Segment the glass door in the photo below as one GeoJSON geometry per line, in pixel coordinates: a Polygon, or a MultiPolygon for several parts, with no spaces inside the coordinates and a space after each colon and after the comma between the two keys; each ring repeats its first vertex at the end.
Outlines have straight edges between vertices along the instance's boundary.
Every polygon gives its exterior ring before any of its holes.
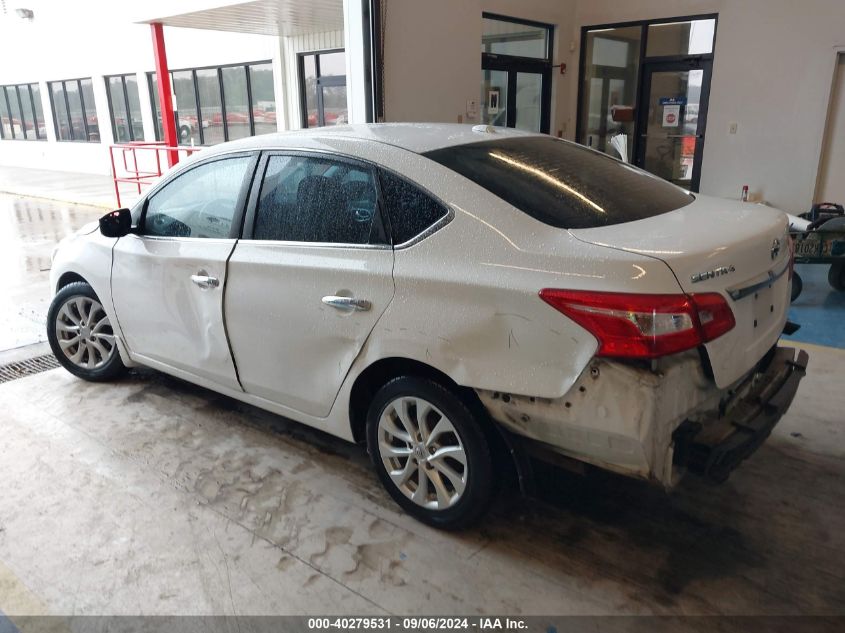
{"type": "Polygon", "coordinates": [[[639,123],[640,137],[637,146],[636,164],[650,172],[691,191],[698,191],[700,180],[701,163],[706,121],[706,106],[708,99],[712,61],[692,59],[688,61],[646,63],[643,70],[643,88],[639,123]]]}
{"type": "Polygon", "coordinates": [[[537,67],[531,64],[495,60],[497,62],[486,64],[482,71],[482,98],[480,110],[480,121],[485,124],[510,127],[528,131],[549,133],[550,117],[550,71],[542,66],[537,67]]]}
{"type": "Polygon", "coordinates": [[[483,13],[481,96],[479,106],[480,122],[489,125],[513,127],[529,131],[549,133],[550,124],[552,29],[550,25],[483,13]]]}

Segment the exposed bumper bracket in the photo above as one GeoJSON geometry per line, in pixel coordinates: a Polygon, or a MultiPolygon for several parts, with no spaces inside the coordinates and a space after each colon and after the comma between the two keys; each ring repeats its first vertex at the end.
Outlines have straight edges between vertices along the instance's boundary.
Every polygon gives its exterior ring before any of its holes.
{"type": "Polygon", "coordinates": [[[806,372],[808,353],[790,348],[777,348],[759,382],[762,387],[748,395],[728,413],[721,425],[729,424],[733,430],[716,441],[702,441],[697,431],[702,428],[700,423],[688,421],[683,424],[675,431],[676,455],[681,456],[688,470],[719,482],[724,481],[739,464],[757,450],[789,407],[806,372]]]}

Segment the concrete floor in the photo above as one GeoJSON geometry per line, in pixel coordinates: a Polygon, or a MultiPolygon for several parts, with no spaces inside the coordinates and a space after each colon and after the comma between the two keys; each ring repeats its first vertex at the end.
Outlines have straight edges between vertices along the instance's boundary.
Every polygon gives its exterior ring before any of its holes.
{"type": "MultiPolygon", "coordinates": [[[[544,471],[542,499],[530,501],[505,493],[481,527],[458,535],[436,532],[403,515],[380,487],[362,450],[297,424],[152,371],[138,371],[115,383],[95,386],[58,369],[0,385],[0,609],[7,614],[409,614],[626,614],[845,615],[845,432],[843,428],[845,351],[802,343],[811,353],[811,366],[791,410],[765,446],[720,487],[690,477],[671,495],[627,479],[601,474],[581,478],[552,470],[544,471]]],[[[1,329],[13,329],[27,315],[13,304],[18,296],[35,312],[45,307],[34,295],[47,292],[42,263],[26,265],[26,258],[48,248],[30,233],[30,242],[7,238],[12,222],[4,216],[1,234],[5,270],[17,256],[17,281],[6,276],[3,287],[17,293],[0,314],[1,329]]],[[[0,199],[0,217],[9,213],[8,200],[0,199]]],[[[28,324],[14,341],[26,343],[28,324]]],[[[92,210],[67,222],[82,223],[92,210]]],[[[46,212],[52,206],[28,201],[46,212]]],[[[55,223],[65,218],[53,208],[55,223]]]]}

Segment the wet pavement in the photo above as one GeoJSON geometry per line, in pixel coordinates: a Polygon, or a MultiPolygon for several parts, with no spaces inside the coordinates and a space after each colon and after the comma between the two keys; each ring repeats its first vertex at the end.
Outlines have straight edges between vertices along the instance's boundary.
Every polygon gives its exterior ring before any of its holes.
{"type": "Polygon", "coordinates": [[[50,298],[49,275],[52,251],[59,241],[85,224],[100,217],[104,212],[102,208],[68,204],[39,199],[0,194],[0,315],[0,352],[46,341],[45,320],[50,298]]]}
{"type": "Polygon", "coordinates": [[[800,329],[788,339],[845,349],[845,292],[839,291],[831,287],[828,281],[829,265],[798,264],[796,269],[803,281],[804,287],[798,298],[792,303],[789,315],[790,320],[800,325],[800,329]]]}
{"type": "MultiPolygon", "coordinates": [[[[810,367],[793,406],[767,443],[720,487],[689,477],[670,495],[642,483],[600,473],[581,478],[551,469],[541,471],[541,499],[527,501],[510,492],[502,493],[490,517],[475,529],[454,535],[427,528],[401,513],[379,484],[362,449],[258,409],[149,370],[135,371],[116,383],[88,384],[59,369],[0,385],[0,605],[5,614],[508,614],[845,615],[845,435],[841,381],[845,351],[810,346],[810,367]]],[[[43,321],[49,297],[47,277],[53,245],[63,236],[100,215],[102,210],[3,196],[0,200],[0,249],[3,297],[0,307],[0,349],[45,340],[43,321]]]]}

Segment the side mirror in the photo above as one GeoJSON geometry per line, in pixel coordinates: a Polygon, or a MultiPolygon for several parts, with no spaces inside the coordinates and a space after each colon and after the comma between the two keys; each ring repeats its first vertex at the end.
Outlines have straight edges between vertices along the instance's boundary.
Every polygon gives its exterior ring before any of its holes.
{"type": "Polygon", "coordinates": [[[122,237],[130,233],[132,220],[130,210],[123,208],[108,213],[100,218],[99,225],[101,234],[107,237],[116,238],[122,237]]]}

